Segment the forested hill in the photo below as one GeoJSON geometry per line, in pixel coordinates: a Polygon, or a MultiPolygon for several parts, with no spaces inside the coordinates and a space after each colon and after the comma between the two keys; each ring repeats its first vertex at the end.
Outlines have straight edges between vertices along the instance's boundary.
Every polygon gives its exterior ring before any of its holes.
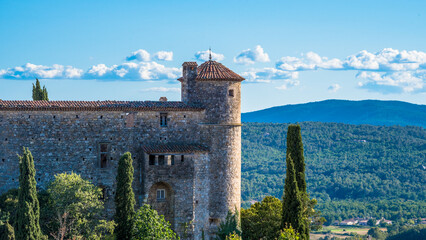
{"type": "MultiPolygon", "coordinates": [[[[337,123],[301,122],[305,155],[308,192],[319,201],[318,207],[330,221],[337,218],[364,216],[384,217],[395,220],[399,218],[426,217],[426,129],[419,127],[356,125],[337,123]]],[[[251,200],[259,201],[265,196],[270,195],[281,198],[283,190],[283,182],[285,174],[285,157],[287,124],[261,123],[244,123],[242,129],[242,194],[243,206],[247,207],[251,200]]]]}
{"type": "Polygon", "coordinates": [[[426,127],[426,105],[418,105],[405,102],[394,101],[365,100],[361,101],[337,100],[325,100],[327,101],[314,102],[302,104],[280,106],[242,114],[242,122],[259,122],[282,123],[287,123],[308,121],[319,122],[331,122],[353,124],[365,124],[390,126],[395,125],[405,126],[409,125],[426,127]]]}

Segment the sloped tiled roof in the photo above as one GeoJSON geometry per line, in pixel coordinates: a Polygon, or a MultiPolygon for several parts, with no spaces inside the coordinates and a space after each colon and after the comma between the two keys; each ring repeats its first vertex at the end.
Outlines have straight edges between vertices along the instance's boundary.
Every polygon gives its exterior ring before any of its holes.
{"type": "Polygon", "coordinates": [[[209,60],[200,65],[197,69],[197,75],[196,80],[201,81],[242,81],[245,79],[220,63],[215,61],[209,60]]]}
{"type": "Polygon", "coordinates": [[[143,151],[149,154],[154,153],[187,153],[200,152],[204,152],[208,151],[208,148],[202,145],[198,144],[151,144],[149,145],[143,145],[142,147],[143,151]]]}
{"type": "Polygon", "coordinates": [[[195,111],[201,111],[203,108],[196,106],[186,104],[186,103],[174,101],[28,101],[0,100],[0,111],[15,110],[22,111],[26,110],[33,111],[154,111],[178,111],[182,110],[195,111]]]}
{"type": "Polygon", "coordinates": [[[184,66],[198,66],[197,62],[185,62],[181,65],[184,66]]]}

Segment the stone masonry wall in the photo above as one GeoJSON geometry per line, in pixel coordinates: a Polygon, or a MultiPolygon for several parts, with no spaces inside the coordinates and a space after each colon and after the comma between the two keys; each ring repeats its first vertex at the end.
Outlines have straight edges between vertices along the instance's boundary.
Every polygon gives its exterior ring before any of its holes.
{"type": "MultiPolygon", "coordinates": [[[[117,164],[120,157],[125,151],[130,151],[134,160],[135,180],[133,184],[136,196],[140,203],[143,188],[141,184],[143,175],[142,166],[143,155],[140,149],[143,144],[168,143],[200,143],[200,128],[198,124],[204,117],[203,111],[168,111],[168,127],[160,127],[159,112],[155,111],[133,112],[124,112],[98,111],[94,112],[78,111],[0,111],[0,195],[9,189],[18,187],[19,169],[17,154],[22,153],[22,147],[28,147],[34,156],[35,162],[37,187],[42,190],[53,179],[55,174],[74,171],[95,184],[106,189],[106,214],[111,217],[113,213],[113,197],[115,189],[115,180],[117,164]],[[100,143],[109,143],[109,153],[107,165],[104,169],[100,167],[100,143]]],[[[169,183],[176,180],[181,176],[170,176],[169,183]]]]}

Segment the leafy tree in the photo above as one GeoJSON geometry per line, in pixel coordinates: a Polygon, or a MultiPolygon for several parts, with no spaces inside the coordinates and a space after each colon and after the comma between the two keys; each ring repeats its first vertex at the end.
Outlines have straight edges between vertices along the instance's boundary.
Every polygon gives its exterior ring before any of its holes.
{"type": "Polygon", "coordinates": [[[0,222],[0,240],[15,240],[15,233],[13,228],[9,223],[9,222],[4,223],[3,225],[1,221],[0,222]]]}
{"type": "Polygon", "coordinates": [[[134,239],[139,240],[155,240],[159,239],[166,240],[174,240],[179,239],[170,227],[170,223],[166,221],[162,215],[161,216],[153,209],[149,205],[145,204],[136,212],[135,218],[135,222],[134,239]]]}
{"type": "Polygon", "coordinates": [[[16,213],[18,206],[18,194],[19,190],[17,189],[11,189],[1,195],[0,196],[0,208],[2,211],[2,216],[3,216],[0,220],[4,221],[4,222],[8,221],[13,227],[15,225],[16,217],[16,213]]]}
{"type": "Polygon", "coordinates": [[[238,211],[239,210],[235,209],[235,214],[230,211],[228,211],[227,215],[224,222],[221,223],[218,229],[217,236],[217,240],[226,240],[229,235],[231,234],[235,234],[239,236],[241,236],[241,230],[239,222],[239,216],[238,211]]]}
{"type": "Polygon", "coordinates": [[[372,228],[366,233],[370,236],[377,240],[384,240],[386,237],[386,233],[382,231],[377,227],[374,227],[372,228]]]}
{"type": "Polygon", "coordinates": [[[305,221],[303,217],[303,203],[298,188],[296,179],[296,175],[293,161],[289,152],[286,158],[287,167],[285,183],[283,201],[282,218],[281,227],[283,228],[287,226],[294,228],[297,233],[301,234],[301,239],[308,239],[308,236],[304,236],[305,230],[305,221]]]}
{"type": "Polygon", "coordinates": [[[57,231],[50,234],[58,239],[81,236],[88,239],[96,239],[100,238],[103,232],[102,230],[104,225],[110,232],[114,224],[113,222],[108,222],[102,221],[102,217],[103,203],[100,199],[102,193],[100,189],[92,184],[88,181],[83,179],[77,174],[73,172],[69,174],[65,173],[55,175],[55,180],[52,182],[47,190],[52,200],[52,205],[55,212],[51,214],[56,214],[56,223],[58,227],[57,231]]]}
{"type": "Polygon", "coordinates": [[[15,221],[16,238],[20,240],[38,240],[43,237],[41,231],[39,223],[40,212],[38,199],[37,196],[35,176],[34,160],[32,155],[28,148],[23,148],[23,155],[19,156],[19,160],[20,172],[19,181],[20,185],[18,195],[18,204],[16,222],[15,221]]]}
{"type": "Polygon", "coordinates": [[[241,236],[235,233],[231,233],[233,234],[229,234],[226,238],[226,240],[241,240],[241,236]]]}
{"type": "Polygon", "coordinates": [[[33,83],[32,97],[34,101],[39,100],[49,100],[47,90],[44,85],[43,88],[41,88],[39,80],[36,78],[36,82],[35,86],[33,83]]]}
{"type": "Polygon", "coordinates": [[[250,206],[250,208],[241,210],[241,217],[242,235],[243,239],[251,240],[266,239],[274,239],[278,238],[281,229],[282,211],[282,202],[277,198],[270,196],[266,196],[261,202],[257,202],[250,206]]]}
{"type": "Polygon", "coordinates": [[[277,240],[298,240],[300,239],[300,235],[290,226],[289,228],[285,228],[281,231],[279,236],[277,240]]]}
{"type": "Polygon", "coordinates": [[[426,239],[426,227],[425,223],[420,225],[414,226],[405,226],[401,228],[399,232],[393,232],[392,234],[388,234],[391,235],[385,239],[388,240],[398,240],[400,239],[409,240],[426,239]]]}
{"type": "Polygon", "coordinates": [[[375,224],[375,220],[371,218],[367,221],[367,225],[370,226],[374,226],[375,224]]]}
{"type": "Polygon", "coordinates": [[[116,239],[130,240],[133,235],[133,224],[135,212],[134,209],[135,203],[135,199],[132,187],[134,168],[133,169],[131,154],[127,151],[120,159],[118,165],[118,171],[116,179],[117,185],[115,197],[115,205],[116,207],[115,220],[117,224],[116,233],[116,239]]]}

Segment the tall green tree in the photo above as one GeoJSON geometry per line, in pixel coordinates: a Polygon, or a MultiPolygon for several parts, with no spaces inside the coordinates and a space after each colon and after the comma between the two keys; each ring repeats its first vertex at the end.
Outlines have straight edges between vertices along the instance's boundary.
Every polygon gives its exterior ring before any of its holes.
{"type": "Polygon", "coordinates": [[[306,186],[305,173],[305,168],[304,151],[301,133],[301,129],[300,125],[289,125],[287,135],[287,154],[290,154],[293,160],[296,174],[296,179],[298,188],[300,192],[307,192],[306,186]]]}
{"type": "Polygon", "coordinates": [[[303,206],[302,197],[298,189],[296,178],[296,174],[293,161],[290,153],[287,153],[286,160],[287,168],[285,181],[283,201],[283,207],[281,227],[284,228],[292,227],[298,233],[299,233],[302,240],[309,239],[309,236],[304,236],[306,226],[306,222],[303,217],[303,206]]]}
{"type": "Polygon", "coordinates": [[[35,86],[33,83],[32,96],[33,100],[49,100],[48,98],[48,94],[47,90],[44,85],[43,88],[41,88],[39,80],[36,78],[36,82],[35,86]]]}
{"type": "Polygon", "coordinates": [[[135,212],[134,207],[136,202],[135,201],[134,193],[132,187],[133,178],[134,170],[132,162],[131,153],[126,151],[121,157],[119,161],[118,166],[116,180],[117,184],[115,198],[115,204],[116,208],[115,219],[117,225],[116,230],[116,238],[118,239],[129,240],[133,238],[134,220],[135,212]]]}
{"type": "Polygon", "coordinates": [[[19,160],[20,172],[19,181],[20,185],[18,195],[18,204],[16,222],[15,221],[16,238],[20,240],[38,240],[42,238],[42,235],[39,223],[40,212],[39,205],[36,188],[34,160],[32,155],[28,148],[23,147],[23,155],[19,156],[19,160]]]}

